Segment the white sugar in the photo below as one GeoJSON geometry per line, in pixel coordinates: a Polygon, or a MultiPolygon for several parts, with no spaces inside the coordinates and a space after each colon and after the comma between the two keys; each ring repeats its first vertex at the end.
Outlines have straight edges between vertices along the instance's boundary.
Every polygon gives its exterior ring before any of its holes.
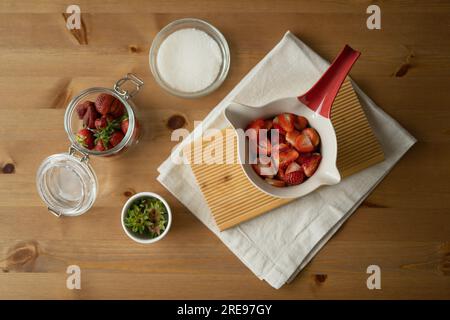
{"type": "Polygon", "coordinates": [[[191,93],[205,89],[212,84],[219,74],[222,63],[222,57],[220,48],[216,41],[205,32],[194,28],[177,30],[166,38],[161,45],[158,51],[157,60],[157,65],[161,78],[171,87],[179,91],[191,93]]]}

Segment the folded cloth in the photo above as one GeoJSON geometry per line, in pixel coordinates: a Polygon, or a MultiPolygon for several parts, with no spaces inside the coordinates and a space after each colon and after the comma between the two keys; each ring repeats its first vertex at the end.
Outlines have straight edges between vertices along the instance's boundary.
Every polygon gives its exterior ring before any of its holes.
{"type": "MultiPolygon", "coordinates": [[[[417,141],[394,120],[380,109],[356,84],[352,82],[371,125],[382,146],[385,156],[385,161],[344,179],[337,185],[323,187],[304,197],[225,231],[220,233],[213,220],[208,207],[189,165],[173,163],[170,157],[158,168],[160,174],[158,180],[181,202],[213,232],[217,235],[230,250],[250,269],[261,279],[278,289],[297,275],[349,217],[403,155],[417,141]]],[[[184,139],[173,152],[181,153],[183,148],[195,137],[201,136],[199,130],[211,128],[221,129],[229,126],[221,113],[232,100],[245,105],[259,106],[283,97],[296,96],[304,92],[313,85],[330,65],[291,33],[287,32],[280,42],[276,45],[212,111],[188,138],[184,139]]]]}

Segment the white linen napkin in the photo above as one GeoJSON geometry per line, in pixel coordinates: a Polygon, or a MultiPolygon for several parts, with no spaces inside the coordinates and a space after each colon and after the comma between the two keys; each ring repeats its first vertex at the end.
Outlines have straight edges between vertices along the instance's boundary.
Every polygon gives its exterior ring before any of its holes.
{"type": "MultiPolygon", "coordinates": [[[[213,232],[217,235],[230,250],[250,269],[259,277],[277,289],[293,279],[342,225],[403,155],[417,141],[394,120],[386,114],[363,92],[353,83],[370,123],[382,146],[385,156],[385,161],[344,179],[337,185],[323,187],[304,197],[230,229],[220,232],[217,228],[189,165],[176,165],[168,158],[158,169],[160,174],[158,180],[213,232]]],[[[174,152],[181,152],[182,148],[193,139],[193,134],[198,137],[201,129],[216,128],[221,129],[229,126],[222,114],[223,109],[232,101],[248,105],[263,105],[273,100],[290,96],[298,96],[312,86],[330,65],[296,37],[288,31],[282,39],[211,112],[189,137],[180,143],[174,152]]]]}

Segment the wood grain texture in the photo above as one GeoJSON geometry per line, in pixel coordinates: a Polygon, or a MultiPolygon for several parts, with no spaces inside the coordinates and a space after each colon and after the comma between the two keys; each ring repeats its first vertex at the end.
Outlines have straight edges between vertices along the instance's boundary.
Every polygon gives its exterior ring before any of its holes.
{"type": "Polygon", "coordinates": [[[450,256],[450,87],[450,3],[446,1],[377,1],[382,10],[382,30],[371,31],[366,28],[366,8],[372,1],[337,0],[230,1],[226,0],[112,1],[87,0],[79,1],[86,27],[88,45],[80,46],[66,29],[62,15],[68,3],[64,1],[19,1],[5,0],[0,2],[0,82],[2,102],[0,106],[0,168],[13,163],[14,173],[0,175],[0,298],[65,298],[69,299],[118,298],[219,298],[278,299],[351,298],[383,299],[450,298],[449,260],[450,256]],[[371,98],[420,140],[294,281],[277,291],[257,279],[225,246],[156,181],[156,168],[169,154],[173,146],[167,122],[174,114],[186,118],[185,127],[191,130],[195,120],[201,120],[279,40],[288,28],[325,58],[332,59],[345,42],[363,52],[351,76],[371,98]],[[41,161],[48,155],[68,150],[68,141],[62,124],[65,105],[79,90],[94,86],[110,86],[127,72],[134,72],[144,78],[145,88],[136,98],[146,130],[140,145],[117,160],[94,159],[93,164],[100,181],[100,193],[94,207],[89,213],[74,219],[57,219],[47,213],[35,190],[35,172],[41,161]],[[184,17],[196,17],[208,20],[221,30],[229,42],[232,62],[228,78],[216,92],[201,99],[187,100],[167,95],[153,80],[148,67],[148,52],[152,39],[161,28],[172,20],[184,17]],[[174,216],[172,229],[165,240],[150,246],[134,245],[122,231],[119,218],[122,205],[133,192],[155,191],[169,200],[174,216]],[[82,290],[66,290],[66,267],[77,263],[82,269],[82,290]],[[382,291],[368,290],[366,269],[369,264],[378,264],[382,271],[382,291]]]}
{"type": "MultiPolygon", "coordinates": [[[[210,210],[216,224],[220,231],[228,229],[295,200],[295,198],[287,199],[273,197],[261,191],[252,184],[245,174],[240,165],[237,153],[237,137],[233,129],[230,127],[221,131],[219,135],[202,137],[190,144],[184,148],[184,155],[188,161],[210,210]]],[[[336,133],[338,150],[336,164],[342,178],[349,176],[384,160],[383,151],[372,130],[350,81],[346,80],[342,85],[333,104],[331,116],[331,120],[336,133]]]]}

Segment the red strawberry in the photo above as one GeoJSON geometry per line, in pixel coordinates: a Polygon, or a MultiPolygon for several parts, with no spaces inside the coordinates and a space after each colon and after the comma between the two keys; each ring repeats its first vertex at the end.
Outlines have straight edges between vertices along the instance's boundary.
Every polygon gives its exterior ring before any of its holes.
{"type": "Polygon", "coordinates": [[[125,134],[126,134],[128,130],[129,125],[129,121],[128,119],[124,119],[121,123],[121,129],[124,135],[125,134]]]}
{"type": "Polygon", "coordinates": [[[257,119],[250,122],[251,123],[247,126],[246,130],[251,129],[253,129],[257,131],[255,132],[259,132],[260,129],[264,129],[265,127],[265,121],[262,119],[257,119]]]}
{"type": "Polygon", "coordinates": [[[270,140],[266,138],[259,141],[258,146],[258,155],[265,155],[269,156],[271,154],[272,146],[270,140]]]}
{"type": "Polygon", "coordinates": [[[292,149],[287,149],[289,150],[279,152],[278,159],[279,167],[283,169],[287,167],[290,163],[294,161],[298,158],[299,154],[296,150],[292,149]]]}
{"type": "Polygon", "coordinates": [[[294,146],[295,144],[296,139],[300,134],[300,132],[296,130],[294,130],[292,131],[287,133],[286,136],[286,141],[292,145],[294,146]]]}
{"type": "Polygon", "coordinates": [[[255,164],[252,164],[252,166],[255,172],[259,175],[264,177],[273,178],[274,174],[272,174],[272,170],[270,170],[271,166],[271,164],[268,164],[259,163],[255,164]]]}
{"type": "Polygon", "coordinates": [[[311,177],[315,172],[319,165],[322,157],[319,153],[314,153],[307,157],[304,157],[303,161],[302,166],[304,172],[307,177],[311,177]]]}
{"type": "Polygon", "coordinates": [[[294,161],[295,162],[291,162],[286,169],[285,172],[286,175],[296,171],[302,170],[302,168],[298,163],[294,161]]]}
{"type": "Polygon", "coordinates": [[[83,117],[83,123],[85,127],[93,129],[95,128],[95,121],[98,117],[99,116],[93,104],[88,104],[86,110],[86,111],[83,117]]]}
{"type": "Polygon", "coordinates": [[[259,139],[259,130],[264,129],[265,124],[264,120],[260,119],[257,119],[250,122],[246,129],[246,134],[251,141],[258,141],[259,139]]]}
{"type": "Polygon", "coordinates": [[[285,175],[285,170],[281,168],[278,168],[278,171],[276,177],[279,179],[284,181],[285,175]]]}
{"type": "Polygon", "coordinates": [[[289,149],[290,149],[289,145],[285,143],[281,143],[277,144],[273,146],[272,147],[272,153],[287,151],[289,149]]]}
{"type": "Polygon", "coordinates": [[[90,149],[94,148],[94,137],[91,131],[85,128],[80,130],[79,130],[77,134],[76,135],[76,140],[78,144],[88,149],[90,149]]]}
{"type": "Polygon", "coordinates": [[[85,115],[87,110],[90,104],[91,105],[95,107],[95,105],[93,102],[89,101],[85,101],[81,103],[80,103],[76,106],[75,110],[80,120],[83,119],[84,115],[85,115]]]}
{"type": "Polygon", "coordinates": [[[96,144],[94,150],[98,151],[102,151],[100,152],[107,150],[107,148],[105,148],[105,147],[102,140],[100,139],[99,139],[96,144]]]}
{"type": "Polygon", "coordinates": [[[275,124],[279,126],[286,132],[290,132],[294,129],[295,115],[287,113],[283,113],[285,114],[281,114],[275,117],[273,121],[275,127],[275,124]]]}
{"type": "Polygon", "coordinates": [[[104,93],[101,93],[97,98],[95,102],[95,106],[97,110],[100,114],[105,115],[109,113],[111,111],[111,107],[113,103],[117,100],[114,96],[104,93]]]}
{"type": "Polygon", "coordinates": [[[114,147],[120,143],[124,137],[124,134],[120,131],[116,131],[112,133],[110,139],[109,138],[109,143],[114,147]]]}
{"type": "Polygon", "coordinates": [[[115,99],[111,105],[110,112],[110,113],[115,119],[119,118],[123,116],[125,112],[125,107],[119,99],[115,99]]]}
{"type": "Polygon", "coordinates": [[[287,142],[286,141],[285,134],[282,134],[281,131],[283,129],[275,129],[273,126],[272,129],[269,131],[271,139],[275,139],[277,135],[278,137],[278,143],[275,142],[274,144],[283,143],[287,142]]]}
{"type": "Polygon", "coordinates": [[[277,123],[274,120],[272,124],[272,129],[275,129],[279,131],[279,136],[281,137],[285,135],[286,135],[286,131],[282,128],[282,126],[277,123]]]}
{"type": "Polygon", "coordinates": [[[264,128],[268,130],[271,130],[273,125],[273,121],[269,119],[270,120],[265,120],[264,123],[265,123],[264,128]]]}
{"type": "Polygon", "coordinates": [[[294,125],[297,130],[301,131],[307,127],[308,125],[308,121],[305,117],[301,116],[297,116],[294,125]]]}
{"type": "Polygon", "coordinates": [[[95,127],[96,129],[100,129],[106,127],[107,124],[106,119],[107,118],[102,117],[95,120],[95,127]]]}
{"type": "Polygon", "coordinates": [[[316,147],[318,146],[320,142],[320,138],[318,133],[317,132],[314,128],[307,128],[303,130],[302,133],[308,136],[308,137],[311,141],[314,147],[316,147]]]}
{"type": "Polygon", "coordinates": [[[299,157],[296,160],[297,163],[301,165],[311,156],[311,153],[300,153],[299,157]]]}
{"type": "Polygon", "coordinates": [[[285,186],[285,182],[281,180],[269,178],[266,178],[265,181],[271,185],[277,187],[283,187],[285,186]]]}
{"type": "Polygon", "coordinates": [[[289,185],[296,185],[301,184],[304,180],[305,175],[304,174],[303,170],[299,170],[295,171],[288,173],[285,174],[284,181],[289,185]]]}
{"type": "Polygon", "coordinates": [[[95,128],[97,129],[101,129],[105,128],[108,124],[108,123],[112,121],[114,119],[109,115],[105,116],[102,116],[102,117],[95,120],[95,128]]]}
{"type": "Polygon", "coordinates": [[[278,135],[279,139],[279,143],[281,144],[282,143],[286,143],[286,136],[281,134],[278,135]]]}
{"type": "Polygon", "coordinates": [[[308,135],[307,135],[302,132],[302,133],[297,136],[293,145],[299,152],[304,152],[302,153],[308,152],[312,152],[314,149],[315,148],[308,135]]]}

